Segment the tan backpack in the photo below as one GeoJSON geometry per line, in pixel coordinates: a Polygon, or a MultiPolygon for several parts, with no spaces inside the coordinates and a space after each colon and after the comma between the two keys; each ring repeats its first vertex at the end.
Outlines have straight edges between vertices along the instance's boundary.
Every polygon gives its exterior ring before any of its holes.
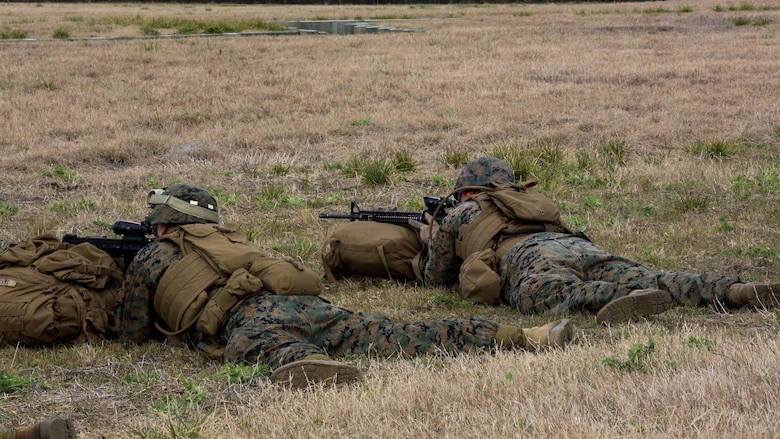
{"type": "Polygon", "coordinates": [[[323,247],[322,254],[323,266],[329,281],[334,284],[338,277],[361,276],[378,277],[402,280],[413,280],[420,279],[418,264],[422,246],[415,231],[409,227],[371,221],[352,221],[340,227],[328,238],[323,247]]]}
{"type": "Polygon", "coordinates": [[[0,342],[5,344],[48,345],[109,338],[115,335],[114,307],[123,276],[112,257],[87,242],[73,246],[61,243],[54,235],[47,234],[7,247],[0,255],[0,342]]]}

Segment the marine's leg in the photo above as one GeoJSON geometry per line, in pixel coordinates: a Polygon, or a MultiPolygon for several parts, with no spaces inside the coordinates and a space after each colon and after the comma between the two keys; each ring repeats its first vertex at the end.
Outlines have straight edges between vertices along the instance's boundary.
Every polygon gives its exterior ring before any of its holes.
{"type": "Polygon", "coordinates": [[[312,333],[316,344],[326,346],[328,351],[337,354],[371,354],[386,357],[401,354],[411,356],[441,352],[458,353],[471,351],[477,348],[487,348],[495,346],[511,346],[535,350],[545,347],[565,345],[574,338],[574,327],[568,320],[554,322],[542,327],[525,329],[506,325],[502,325],[483,319],[453,319],[431,320],[409,323],[395,323],[383,317],[360,314],[326,304],[325,309],[320,314],[312,333]]]}
{"type": "Polygon", "coordinates": [[[543,233],[517,246],[502,258],[500,270],[502,274],[502,300],[524,313],[564,314],[577,311],[595,312],[614,299],[628,295],[633,290],[650,287],[654,279],[654,272],[640,265],[608,253],[585,239],[567,235],[543,233]]]}
{"type": "Polygon", "coordinates": [[[233,362],[243,362],[267,364],[274,369],[269,378],[273,382],[295,389],[304,388],[314,383],[337,384],[347,384],[362,380],[362,374],[358,368],[349,364],[332,360],[321,346],[314,345],[308,339],[310,328],[306,307],[290,296],[256,295],[241,304],[231,314],[226,324],[227,337],[225,355],[225,360],[233,362]]]}

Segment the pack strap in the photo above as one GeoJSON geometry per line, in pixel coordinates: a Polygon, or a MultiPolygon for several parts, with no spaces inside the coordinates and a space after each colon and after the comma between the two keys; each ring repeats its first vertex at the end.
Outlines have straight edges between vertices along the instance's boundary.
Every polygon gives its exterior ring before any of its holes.
{"type": "Polygon", "coordinates": [[[112,269],[113,268],[98,265],[88,264],[80,264],[68,268],[83,273],[96,275],[98,277],[105,276],[122,281],[124,279],[124,275],[121,271],[112,269]]]}
{"type": "Polygon", "coordinates": [[[379,245],[376,249],[379,256],[387,272],[389,279],[392,280],[393,278],[391,274],[385,254],[383,245],[379,245]]]}
{"type": "Polygon", "coordinates": [[[427,257],[426,259],[427,248],[424,247],[420,252],[418,252],[412,260],[412,264],[413,270],[417,279],[417,280],[424,281],[423,268],[425,264],[427,257]]]}

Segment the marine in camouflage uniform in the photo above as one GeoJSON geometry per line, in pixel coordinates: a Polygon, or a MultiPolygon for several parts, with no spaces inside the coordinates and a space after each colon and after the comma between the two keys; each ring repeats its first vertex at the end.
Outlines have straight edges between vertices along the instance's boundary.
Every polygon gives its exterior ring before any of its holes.
{"type": "MultiPolygon", "coordinates": [[[[360,373],[356,368],[329,359],[350,354],[361,354],[382,356],[430,354],[440,352],[458,353],[499,346],[515,346],[533,348],[550,345],[560,346],[573,339],[573,328],[568,320],[560,320],[539,328],[521,329],[482,319],[456,319],[423,321],[404,324],[395,323],[382,317],[359,314],[333,305],[318,296],[275,295],[261,289],[236,305],[228,314],[223,329],[216,340],[206,340],[195,331],[188,336],[195,343],[216,343],[225,347],[224,356],[225,361],[267,364],[274,369],[270,379],[300,388],[312,381],[350,382],[359,379],[360,373]]],[[[182,250],[170,241],[157,240],[140,250],[128,268],[116,312],[120,340],[126,343],[137,343],[164,336],[156,328],[159,319],[154,307],[154,295],[167,268],[182,258],[182,250]]],[[[207,192],[189,185],[178,185],[156,192],[156,201],[162,203],[165,195],[213,210],[214,215],[204,214],[202,218],[177,211],[177,207],[187,210],[185,205],[154,204],[148,220],[155,227],[158,236],[168,233],[175,225],[202,222],[217,222],[216,201],[207,192]]]]}
{"type": "MultiPolygon", "coordinates": [[[[659,313],[682,304],[737,308],[750,305],[763,307],[777,305],[780,294],[780,284],[743,283],[738,277],[703,273],[661,272],[639,263],[609,253],[579,234],[541,232],[532,234],[509,249],[500,260],[501,301],[516,308],[523,313],[561,315],[578,312],[598,313],[597,320],[602,323],[613,323],[659,313]]],[[[476,219],[481,212],[480,204],[468,198],[468,193],[460,192],[461,202],[443,220],[429,241],[427,260],[423,271],[424,281],[429,285],[446,285],[457,283],[462,260],[456,253],[456,242],[463,227],[476,219]]],[[[515,182],[514,173],[507,163],[495,158],[483,157],[469,162],[462,171],[456,183],[456,190],[462,187],[495,185],[515,182]]],[[[512,237],[500,236],[493,249],[499,249],[503,241],[512,237]]]]}

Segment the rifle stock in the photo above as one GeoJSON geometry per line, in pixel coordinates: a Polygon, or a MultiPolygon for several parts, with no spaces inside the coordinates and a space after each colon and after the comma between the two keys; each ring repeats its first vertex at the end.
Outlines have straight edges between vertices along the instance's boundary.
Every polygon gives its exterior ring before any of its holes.
{"type": "Polygon", "coordinates": [[[103,237],[89,236],[80,237],[73,234],[67,234],[63,236],[62,241],[64,243],[75,245],[83,243],[89,243],[113,257],[121,266],[124,271],[137,254],[137,252],[155,239],[148,236],[153,234],[151,226],[147,222],[117,221],[113,225],[113,232],[117,235],[122,235],[121,239],[103,237]]]}

